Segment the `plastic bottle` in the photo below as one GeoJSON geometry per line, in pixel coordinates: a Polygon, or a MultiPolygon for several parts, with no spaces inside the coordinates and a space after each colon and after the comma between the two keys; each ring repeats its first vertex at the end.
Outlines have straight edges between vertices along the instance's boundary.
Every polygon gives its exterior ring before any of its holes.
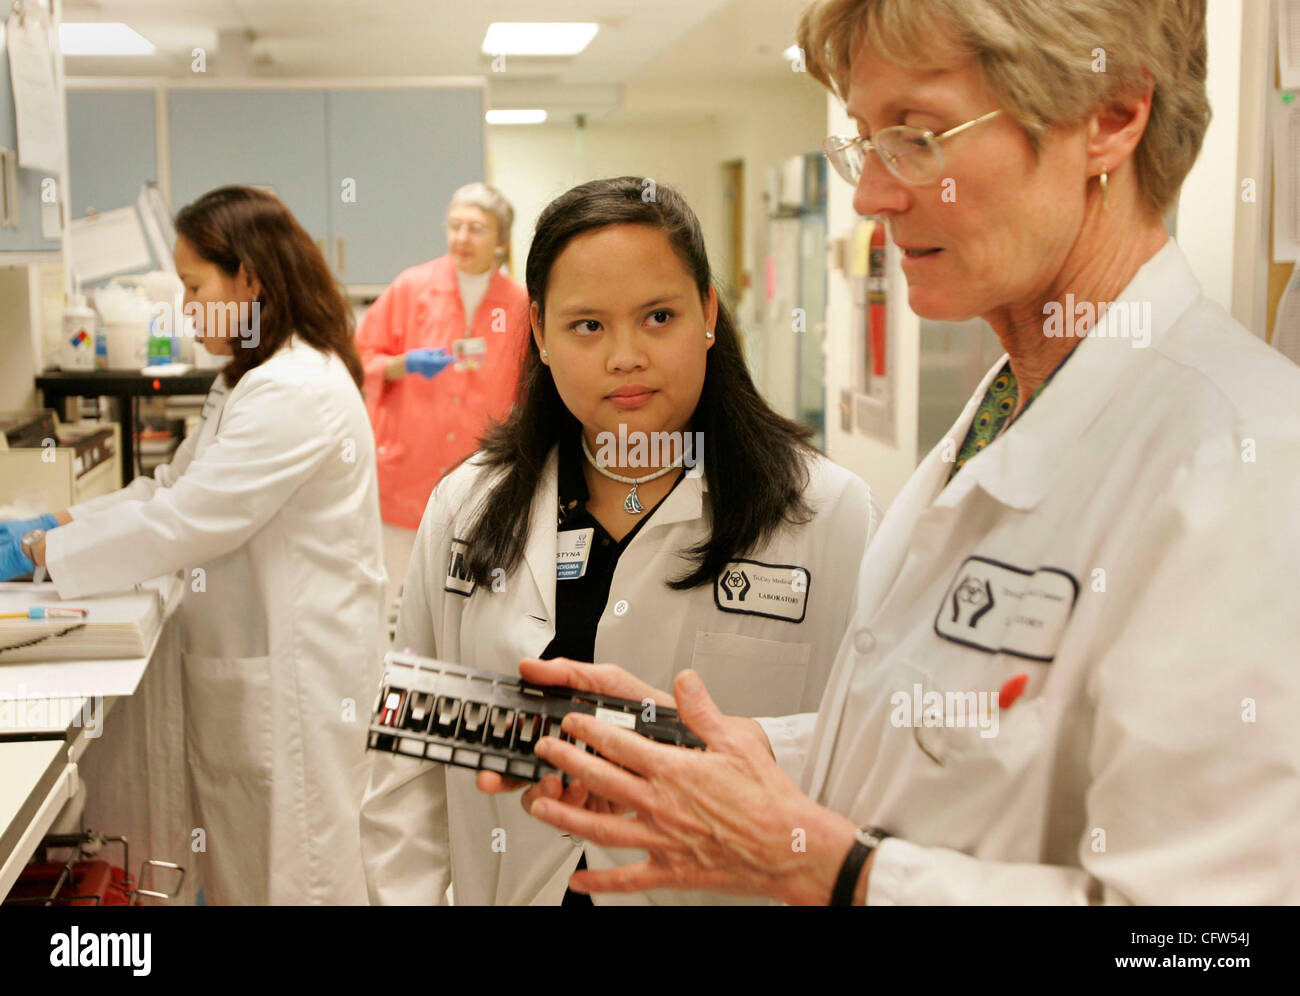
{"type": "Polygon", "coordinates": [[[69,295],[68,305],[64,309],[62,319],[62,329],[58,361],[63,370],[95,370],[97,315],[87,304],[84,295],[75,293],[69,295]]]}
{"type": "Polygon", "coordinates": [[[140,280],[140,285],[150,302],[151,313],[150,338],[148,353],[149,365],[186,361],[192,360],[192,353],[187,359],[183,346],[188,343],[192,345],[192,340],[186,340],[181,323],[184,287],[178,276],[172,272],[157,270],[144,275],[140,280]]]}

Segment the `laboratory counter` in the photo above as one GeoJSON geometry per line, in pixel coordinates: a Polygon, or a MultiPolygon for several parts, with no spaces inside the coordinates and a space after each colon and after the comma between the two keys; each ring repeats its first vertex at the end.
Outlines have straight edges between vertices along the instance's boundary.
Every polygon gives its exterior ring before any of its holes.
{"type": "MultiPolygon", "coordinates": [[[[184,758],[178,607],[184,587],[174,584],[166,586],[162,621],[144,656],[130,659],[0,663],[0,898],[7,895],[46,835],[92,829],[129,838],[133,857],[158,857],[187,867],[193,864],[188,846],[193,823],[184,758]],[[57,695],[71,687],[87,692],[82,696],[57,695]]],[[[193,903],[199,876],[186,875],[185,889],[173,901],[193,903]]]]}
{"type": "Polygon", "coordinates": [[[111,396],[120,400],[118,418],[122,427],[121,444],[121,484],[126,487],[137,473],[135,452],[137,425],[134,400],[143,397],[207,394],[219,371],[214,370],[192,369],[183,374],[151,375],[138,370],[70,371],[47,371],[35,377],[35,386],[42,392],[45,406],[56,409],[61,419],[65,417],[64,402],[71,397],[111,396]]]}

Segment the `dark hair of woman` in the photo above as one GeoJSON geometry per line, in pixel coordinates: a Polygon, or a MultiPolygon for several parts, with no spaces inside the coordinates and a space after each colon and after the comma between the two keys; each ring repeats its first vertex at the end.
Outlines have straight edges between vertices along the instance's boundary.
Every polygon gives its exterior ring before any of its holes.
{"type": "MultiPolygon", "coordinates": [[[[704,433],[704,473],[707,483],[711,520],[710,537],[687,551],[686,574],[668,582],[670,589],[685,590],[713,582],[727,562],[757,548],[785,521],[797,524],[809,521],[813,513],[802,495],[808,481],[809,429],[779,415],[764,402],[748,373],[733,318],[719,299],[714,345],[707,353],[705,383],[688,429],[704,433]]],[[[482,440],[480,458],[488,468],[505,469],[483,500],[467,538],[469,574],[480,584],[487,584],[493,568],[511,572],[525,553],[531,507],[549,452],[562,438],[580,433],[581,426],[562,401],[549,368],[542,363],[535,341],[529,336],[516,403],[507,422],[494,426],[482,440]]],[[[558,256],[575,236],[611,225],[646,225],[661,231],[693,277],[702,300],[707,300],[712,278],[703,237],[695,213],[677,192],[659,183],[647,199],[648,182],[632,176],[592,181],[575,187],[552,201],[540,214],[526,264],[526,287],[544,317],[548,277],[558,256]]]]}
{"type": "Polygon", "coordinates": [[[359,388],[363,381],[363,368],[352,330],[352,312],[317,246],[280,199],[265,191],[243,186],[227,186],[210,191],[179,211],[174,227],[201,258],[219,267],[229,278],[237,275],[241,262],[260,282],[257,336],[244,338],[233,346],[231,359],[222,371],[226,384],[232,388],[247,371],[256,367],[276,353],[295,333],[318,350],[338,354],[359,388]]]}

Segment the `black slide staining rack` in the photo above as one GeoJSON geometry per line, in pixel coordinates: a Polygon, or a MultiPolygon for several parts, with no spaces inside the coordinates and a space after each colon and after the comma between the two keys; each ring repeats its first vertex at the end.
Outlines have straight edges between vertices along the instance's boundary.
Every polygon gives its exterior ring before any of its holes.
{"type": "Polygon", "coordinates": [[[679,719],[675,709],[645,706],[641,702],[559,687],[534,686],[505,674],[479,670],[403,652],[390,652],[385,659],[385,674],[369,725],[368,748],[476,770],[488,770],[522,780],[535,781],[557,770],[534,755],[534,747],[543,736],[552,735],[595,753],[594,749],[563,732],[559,725],[569,712],[583,712],[661,743],[699,749],[705,746],[679,719]]]}

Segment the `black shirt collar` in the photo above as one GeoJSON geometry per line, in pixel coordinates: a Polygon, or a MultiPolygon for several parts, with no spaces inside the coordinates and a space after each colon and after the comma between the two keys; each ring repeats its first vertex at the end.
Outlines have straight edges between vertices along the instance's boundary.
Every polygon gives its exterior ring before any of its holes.
{"type": "Polygon", "coordinates": [[[581,449],[581,436],[575,433],[564,436],[558,444],[558,493],[561,523],[566,517],[584,510],[590,493],[585,480],[583,464],[585,459],[581,449]]]}

